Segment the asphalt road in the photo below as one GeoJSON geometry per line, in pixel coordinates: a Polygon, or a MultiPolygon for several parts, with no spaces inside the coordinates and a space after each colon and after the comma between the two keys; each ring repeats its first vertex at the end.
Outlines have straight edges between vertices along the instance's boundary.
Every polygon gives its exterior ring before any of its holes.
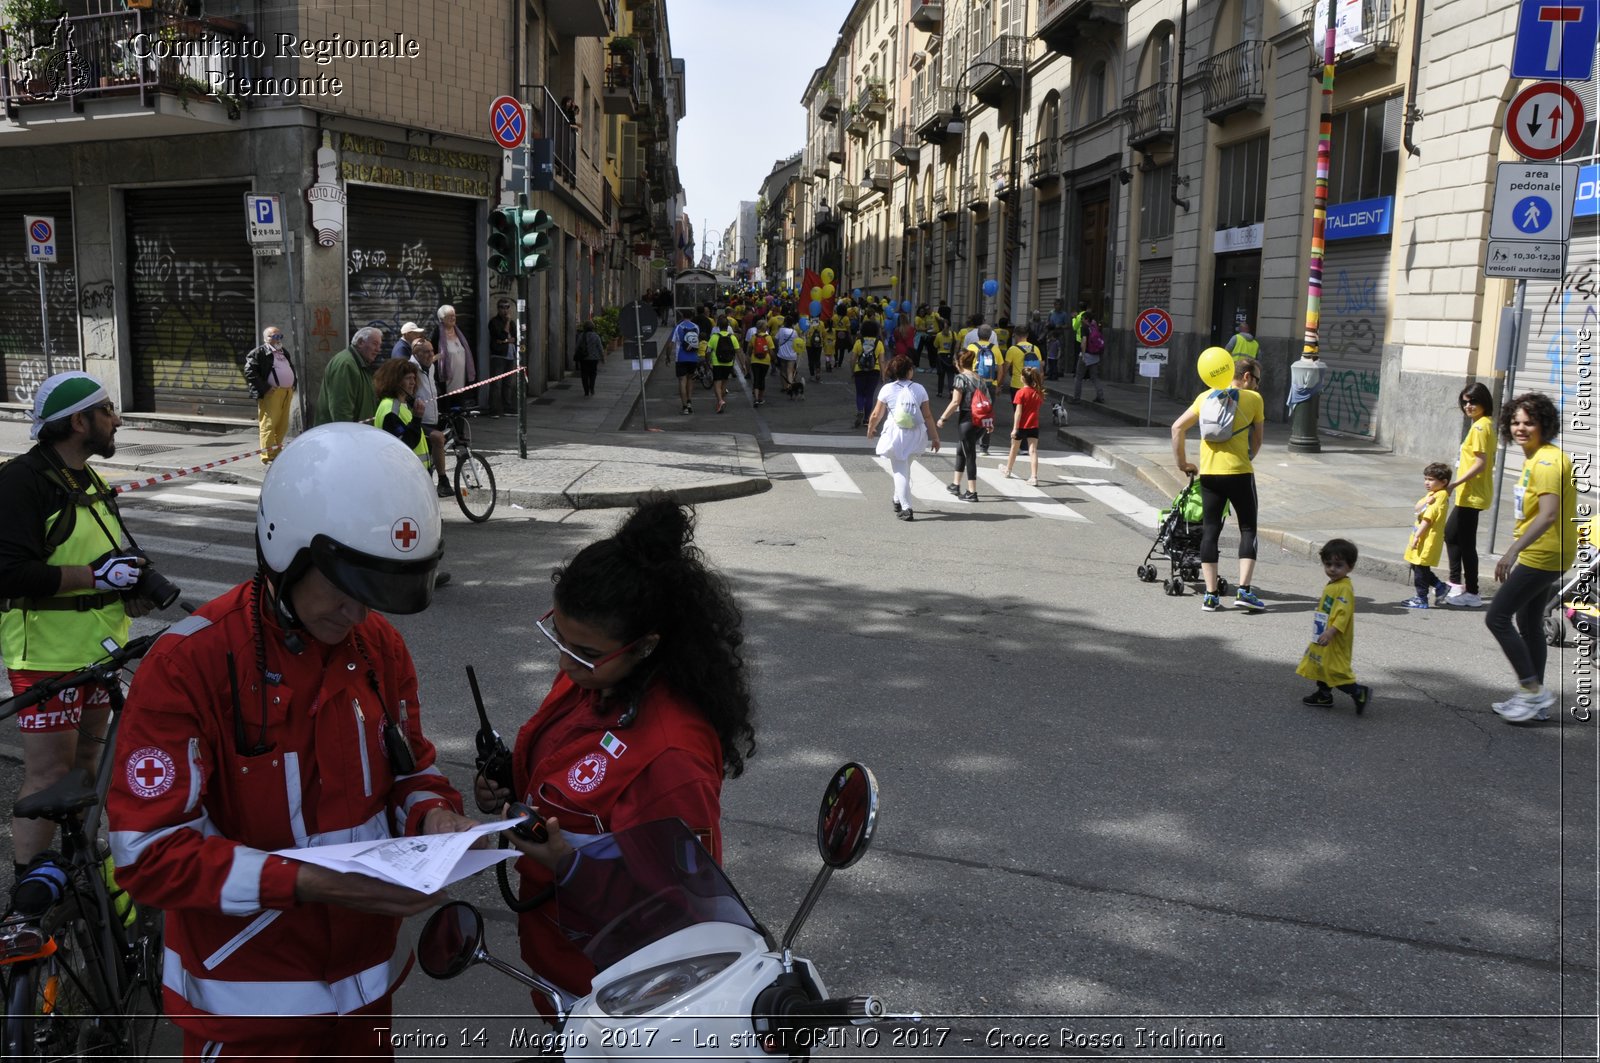
{"type": "MultiPolygon", "coordinates": [[[[1317,565],[1264,552],[1256,583],[1271,612],[1202,614],[1196,595],[1172,598],[1132,577],[1150,544],[1149,496],[1123,476],[1052,449],[1039,495],[1005,499],[993,483],[976,506],[930,496],[911,525],[891,518],[888,477],[849,436],[850,405],[840,381],[793,405],[733,409],[717,421],[765,438],[774,488],[758,497],[700,506],[698,542],[730,579],[744,609],[759,706],[756,756],[724,789],[726,867],[759,918],[780,935],[819,865],[813,846],[815,806],[834,766],[851,759],[871,766],[883,792],[874,851],[833,880],[799,942],[836,994],[878,992],[892,1009],[926,1015],[907,1045],[886,1029],[878,1042],[826,1054],[933,1055],[1192,1054],[1295,1058],[1592,1054],[1595,1032],[1595,1000],[1595,734],[1591,725],[1504,726],[1488,708],[1505,688],[1505,668],[1476,613],[1401,610],[1408,588],[1354,576],[1359,600],[1356,670],[1377,692],[1365,715],[1300,706],[1307,684],[1293,675],[1323,578],[1317,565]]],[[[461,666],[474,663],[495,720],[508,740],[549,687],[556,660],[532,625],[548,605],[550,569],[617,522],[619,513],[538,514],[502,508],[485,526],[448,516],[446,565],[455,578],[425,615],[400,619],[422,678],[424,721],[452,778],[468,785],[476,723],[461,666]]],[[[250,492],[195,485],[142,499],[127,515],[177,583],[209,593],[249,575],[250,492]]],[[[514,1056],[507,1031],[530,1023],[524,991],[498,973],[480,968],[449,984],[414,974],[400,994],[396,1029],[446,1037],[449,1046],[417,1053],[470,1059],[514,1056]]],[[[486,875],[451,891],[487,908],[494,951],[515,958],[515,931],[486,875]]],[[[932,481],[948,478],[946,458],[923,459],[932,481]]],[[[1577,666],[1571,647],[1550,668],[1577,666]]],[[[13,793],[16,767],[0,763],[13,793]]]]}

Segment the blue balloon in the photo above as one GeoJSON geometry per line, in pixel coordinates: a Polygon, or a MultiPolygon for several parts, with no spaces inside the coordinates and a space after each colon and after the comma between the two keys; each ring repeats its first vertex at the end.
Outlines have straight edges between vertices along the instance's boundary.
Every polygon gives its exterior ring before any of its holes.
{"type": "Polygon", "coordinates": [[[818,301],[812,300],[809,305],[809,311],[811,315],[816,316],[821,314],[822,310],[822,304],[818,301]]]}
{"type": "Polygon", "coordinates": [[[857,299],[861,298],[862,293],[860,288],[856,288],[852,290],[852,296],[857,299]]]}
{"type": "Polygon", "coordinates": [[[902,312],[909,313],[912,311],[912,303],[908,300],[903,300],[900,307],[902,312]]]}
{"type": "Polygon", "coordinates": [[[998,291],[998,282],[992,278],[983,282],[982,290],[985,296],[990,297],[994,297],[998,291]]]}

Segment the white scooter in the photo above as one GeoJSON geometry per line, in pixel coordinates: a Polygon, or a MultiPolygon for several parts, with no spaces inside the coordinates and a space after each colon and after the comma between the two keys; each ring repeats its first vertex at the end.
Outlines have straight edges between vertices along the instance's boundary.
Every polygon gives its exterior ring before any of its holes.
{"type": "Polygon", "coordinates": [[[877,819],[878,793],[874,775],[858,762],[836,770],[818,811],[817,842],[824,864],[779,945],[754,918],[723,872],[680,820],[662,820],[601,837],[579,849],[557,875],[557,900],[564,928],[577,935],[597,969],[590,994],[576,999],[548,982],[492,956],[485,948],[482,914],[467,902],[452,902],[436,911],[421,932],[417,952],[421,968],[433,978],[453,978],[477,963],[487,964],[528,986],[549,1000],[556,1032],[541,1046],[568,1059],[735,1059],[808,1058],[811,1047],[874,1048],[881,1042],[871,1024],[888,1019],[918,1023],[920,1015],[889,1015],[874,995],[829,999],[814,963],[791,952],[792,944],[834,870],[851,866],[867,851],[877,819]]]}

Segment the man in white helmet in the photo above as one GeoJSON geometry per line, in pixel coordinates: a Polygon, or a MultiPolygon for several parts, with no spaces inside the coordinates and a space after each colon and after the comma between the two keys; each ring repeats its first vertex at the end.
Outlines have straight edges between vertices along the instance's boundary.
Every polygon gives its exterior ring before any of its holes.
{"type": "MultiPolygon", "coordinates": [[[[45,679],[83,667],[104,656],[103,639],[121,646],[128,639],[129,619],[150,609],[139,591],[146,561],[122,524],[110,486],[88,465],[92,457],[111,458],[120,417],[100,381],[80,371],[48,377],[35,394],[32,431],[36,446],[0,468],[0,646],[13,693],[20,694],[45,679]]],[[[99,739],[106,729],[110,699],[104,689],[68,688],[17,715],[25,770],[17,799],[45,790],[77,765],[93,774],[99,759],[99,739]]],[[[46,861],[56,826],[48,820],[15,818],[12,834],[17,883],[36,857],[46,861]]]]}
{"type": "Polygon", "coordinates": [[[422,729],[417,676],[402,637],[377,611],[412,615],[428,608],[442,548],[438,500],[423,466],[401,440],[370,426],[331,423],[291,441],[270,468],[262,489],[257,521],[258,574],[172,627],[152,648],[132,681],[107,809],[119,881],[138,903],[165,910],[165,1011],[184,1032],[186,1059],[324,1058],[389,1054],[376,1030],[390,1025],[391,997],[408,970],[411,947],[398,939],[402,919],[439,903],[441,897],[272,855],[275,850],[454,831],[471,826],[422,729]]]}

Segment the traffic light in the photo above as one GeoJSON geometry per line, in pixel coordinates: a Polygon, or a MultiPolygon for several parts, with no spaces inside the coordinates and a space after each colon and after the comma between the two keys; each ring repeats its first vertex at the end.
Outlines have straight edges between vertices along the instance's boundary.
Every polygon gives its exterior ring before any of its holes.
{"type": "Polygon", "coordinates": [[[494,210],[489,216],[488,264],[491,269],[500,274],[520,277],[548,269],[552,263],[552,240],[548,232],[556,222],[548,211],[529,208],[525,206],[505,207],[494,210]]]}
{"type": "Polygon", "coordinates": [[[548,232],[554,225],[554,218],[547,211],[523,208],[519,211],[518,234],[521,255],[518,274],[523,275],[535,273],[548,269],[552,263],[552,239],[548,232]]]}
{"type": "Polygon", "coordinates": [[[517,250],[519,243],[517,228],[520,211],[513,206],[494,210],[489,214],[488,259],[489,268],[502,275],[519,275],[517,250]]]}

